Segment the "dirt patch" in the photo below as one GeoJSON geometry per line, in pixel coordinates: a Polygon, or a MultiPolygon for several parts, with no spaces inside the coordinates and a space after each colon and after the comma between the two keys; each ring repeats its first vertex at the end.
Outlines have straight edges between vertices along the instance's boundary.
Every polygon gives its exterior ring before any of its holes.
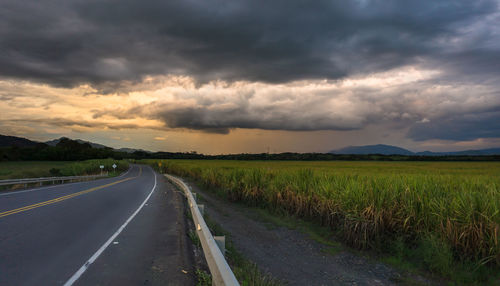
{"type": "Polygon", "coordinates": [[[330,244],[320,243],[301,231],[273,225],[259,218],[261,210],[227,202],[218,198],[212,193],[202,190],[190,180],[185,180],[194,192],[201,194],[200,202],[206,205],[206,213],[223,228],[230,233],[235,247],[250,260],[257,264],[261,271],[266,272],[290,285],[384,285],[413,284],[430,285],[430,281],[420,277],[410,277],[384,264],[354,253],[341,247],[334,247],[330,244]]]}

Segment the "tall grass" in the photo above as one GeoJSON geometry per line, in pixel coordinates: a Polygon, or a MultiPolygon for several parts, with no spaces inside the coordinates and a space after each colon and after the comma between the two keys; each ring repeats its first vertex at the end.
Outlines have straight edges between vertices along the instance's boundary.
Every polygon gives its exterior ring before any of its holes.
{"type": "Polygon", "coordinates": [[[337,231],[346,243],[360,249],[384,249],[388,241],[399,241],[409,248],[430,250],[428,269],[446,275],[446,264],[457,262],[472,263],[478,268],[486,265],[497,269],[500,265],[500,246],[499,242],[500,228],[500,163],[396,162],[265,162],[169,160],[161,162],[161,168],[167,172],[196,179],[232,201],[243,201],[248,204],[316,221],[337,231]],[[445,256],[430,255],[434,252],[449,253],[445,256]],[[433,267],[433,263],[440,266],[433,267]]]}

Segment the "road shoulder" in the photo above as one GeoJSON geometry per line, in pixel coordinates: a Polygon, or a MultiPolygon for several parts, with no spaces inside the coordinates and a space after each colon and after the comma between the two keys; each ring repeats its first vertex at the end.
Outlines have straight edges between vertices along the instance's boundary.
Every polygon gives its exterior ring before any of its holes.
{"type": "Polygon", "coordinates": [[[192,244],[188,240],[186,219],[184,215],[184,205],[182,195],[169,184],[163,176],[157,174],[158,184],[157,188],[145,206],[115,240],[89,268],[75,284],[78,285],[194,285],[195,281],[192,244]]]}

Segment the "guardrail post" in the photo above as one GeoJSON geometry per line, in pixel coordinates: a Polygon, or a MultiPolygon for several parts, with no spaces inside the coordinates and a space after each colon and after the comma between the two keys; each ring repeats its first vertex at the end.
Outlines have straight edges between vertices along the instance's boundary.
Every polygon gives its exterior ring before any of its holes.
{"type": "Polygon", "coordinates": [[[226,251],[225,246],[225,236],[214,236],[214,239],[216,243],[221,251],[224,256],[226,251]]]}
{"type": "Polygon", "coordinates": [[[203,217],[205,210],[204,205],[203,204],[199,204],[197,205],[199,210],[203,217]]]}

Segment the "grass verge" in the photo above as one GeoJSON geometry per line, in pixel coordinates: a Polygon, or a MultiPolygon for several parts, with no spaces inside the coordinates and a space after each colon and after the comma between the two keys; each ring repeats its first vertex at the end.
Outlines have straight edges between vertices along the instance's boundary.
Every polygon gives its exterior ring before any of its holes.
{"type": "MultiPolygon", "coordinates": [[[[129,165],[127,161],[123,160],[99,159],[100,160],[72,161],[18,161],[0,162],[0,180],[5,179],[16,179],[29,178],[52,177],[77,176],[101,174],[100,165],[104,165],[103,171],[107,173],[108,177],[113,177],[117,176],[128,169],[129,165]],[[117,165],[116,169],[112,168],[113,163],[117,165]]],[[[37,183],[26,186],[24,184],[18,185],[10,185],[0,186],[0,191],[20,189],[32,186],[41,186],[37,183]]],[[[47,182],[43,182],[42,185],[49,185],[54,182],[49,181],[47,182]]]]}
{"type": "MultiPolygon", "coordinates": [[[[231,234],[226,231],[206,214],[203,216],[213,236],[226,236],[226,258],[237,279],[241,285],[277,286],[282,285],[280,281],[274,278],[269,274],[262,273],[256,264],[245,258],[244,255],[237,250],[234,245],[231,238],[231,234]]],[[[200,198],[200,194],[196,194],[200,198]]]]}
{"type": "Polygon", "coordinates": [[[76,161],[16,161],[0,162],[0,180],[5,179],[37,178],[40,177],[65,176],[73,176],[98,174],[101,172],[100,165],[104,165],[104,171],[108,173],[111,176],[116,176],[121,172],[127,170],[129,166],[128,162],[125,160],[101,159],[94,159],[96,160],[76,161]],[[118,165],[114,173],[113,171],[112,164],[118,165]]]}
{"type": "MultiPolygon", "coordinates": [[[[256,264],[245,258],[235,247],[231,239],[231,235],[226,231],[206,214],[203,215],[204,219],[213,236],[226,236],[226,250],[225,257],[233,272],[236,278],[242,286],[279,286],[284,284],[279,281],[268,274],[261,273],[256,264]]],[[[205,286],[212,285],[211,276],[209,273],[202,269],[197,269],[195,273],[197,278],[197,286],[205,286]]],[[[195,231],[191,230],[188,235],[195,246],[201,250],[201,243],[195,231]]],[[[197,201],[202,203],[203,199],[200,194],[197,194],[197,201]]],[[[186,215],[188,219],[192,220],[192,214],[187,210],[186,215]]]]}

